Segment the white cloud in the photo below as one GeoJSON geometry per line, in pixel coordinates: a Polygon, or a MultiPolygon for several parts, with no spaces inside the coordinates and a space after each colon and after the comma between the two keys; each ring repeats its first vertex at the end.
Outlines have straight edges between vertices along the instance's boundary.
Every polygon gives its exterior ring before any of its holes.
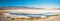
{"type": "Polygon", "coordinates": [[[54,8],[58,8],[60,7],[56,4],[42,4],[44,5],[39,5],[35,7],[41,8],[45,8],[49,9],[54,8]]]}

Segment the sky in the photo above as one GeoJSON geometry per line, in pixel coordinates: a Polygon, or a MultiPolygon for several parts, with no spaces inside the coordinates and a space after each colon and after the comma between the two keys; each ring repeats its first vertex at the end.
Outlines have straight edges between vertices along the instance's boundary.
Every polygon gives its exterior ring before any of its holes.
{"type": "Polygon", "coordinates": [[[31,7],[42,8],[60,8],[60,0],[0,0],[0,6],[26,6],[31,7]]]}

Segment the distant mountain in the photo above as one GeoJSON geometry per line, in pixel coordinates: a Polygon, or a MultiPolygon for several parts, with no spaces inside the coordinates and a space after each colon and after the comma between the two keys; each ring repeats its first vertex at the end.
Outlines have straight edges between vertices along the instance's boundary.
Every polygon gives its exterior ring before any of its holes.
{"type": "Polygon", "coordinates": [[[44,9],[42,8],[37,8],[33,7],[21,6],[2,6],[4,7],[0,7],[0,10],[5,9],[44,9]]]}
{"type": "MultiPolygon", "coordinates": [[[[2,7],[0,7],[0,10],[4,10],[4,9],[44,9],[44,10],[47,10],[46,8],[35,8],[35,7],[27,7],[27,6],[2,6],[2,7]]],[[[50,10],[60,10],[60,8],[52,8],[52,9],[50,9],[50,10]]],[[[48,10],[49,10],[49,9],[48,10]]]]}
{"type": "Polygon", "coordinates": [[[55,8],[52,10],[60,10],[60,8],[55,8]]]}

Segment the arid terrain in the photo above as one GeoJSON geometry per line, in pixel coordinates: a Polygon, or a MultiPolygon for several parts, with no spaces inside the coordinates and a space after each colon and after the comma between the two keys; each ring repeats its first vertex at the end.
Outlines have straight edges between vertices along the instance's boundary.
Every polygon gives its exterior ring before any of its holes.
{"type": "Polygon", "coordinates": [[[60,16],[53,16],[55,17],[51,17],[50,19],[45,19],[33,20],[10,20],[4,17],[0,17],[0,21],[60,21],[60,16]]]}
{"type": "MultiPolygon", "coordinates": [[[[10,20],[6,18],[3,16],[2,12],[6,11],[7,12],[5,9],[4,11],[0,10],[0,21],[60,21],[60,16],[54,16],[48,19],[39,19],[39,20],[10,20]],[[1,12],[2,11],[2,12],[1,12]]],[[[57,9],[56,10],[40,10],[38,9],[38,10],[37,9],[34,9],[34,10],[33,9],[30,9],[30,10],[29,9],[19,9],[15,11],[18,11],[19,12],[20,11],[20,12],[26,12],[26,13],[40,13],[40,12],[60,12],[60,9],[57,10],[57,9]],[[22,10],[23,10],[23,11],[22,10]]],[[[10,10],[8,9],[8,11],[14,11],[14,10],[10,10]]]]}
{"type": "Polygon", "coordinates": [[[0,21],[60,21],[60,16],[54,16],[48,19],[44,19],[34,20],[10,20],[4,17],[3,16],[1,12],[0,13],[0,21]]]}

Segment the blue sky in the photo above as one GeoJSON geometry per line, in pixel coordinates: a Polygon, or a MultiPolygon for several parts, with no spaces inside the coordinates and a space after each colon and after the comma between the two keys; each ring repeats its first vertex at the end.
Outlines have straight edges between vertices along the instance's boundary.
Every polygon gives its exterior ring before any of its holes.
{"type": "Polygon", "coordinates": [[[44,8],[51,8],[49,7],[54,8],[60,8],[60,0],[0,0],[0,6],[24,6],[33,7],[44,8]]]}

